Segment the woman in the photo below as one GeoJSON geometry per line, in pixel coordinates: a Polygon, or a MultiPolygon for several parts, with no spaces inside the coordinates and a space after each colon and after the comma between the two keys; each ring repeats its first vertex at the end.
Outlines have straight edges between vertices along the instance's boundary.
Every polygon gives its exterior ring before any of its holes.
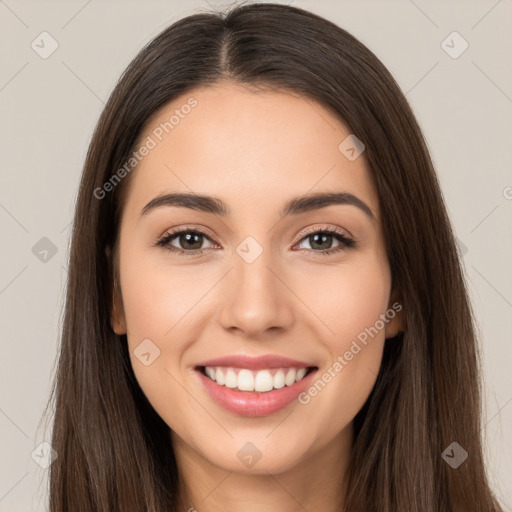
{"type": "Polygon", "coordinates": [[[480,406],[477,347],[470,306],[446,209],[424,139],[405,98],[383,64],[349,33],[317,15],[287,5],[255,4],[236,7],[226,14],[197,14],[178,21],[151,41],[126,69],[102,113],[87,155],[75,214],[61,352],[55,388],[55,418],[52,445],[58,454],[50,473],[50,511],[281,510],[456,512],[501,510],[486,480],[480,435],[480,406]]]}

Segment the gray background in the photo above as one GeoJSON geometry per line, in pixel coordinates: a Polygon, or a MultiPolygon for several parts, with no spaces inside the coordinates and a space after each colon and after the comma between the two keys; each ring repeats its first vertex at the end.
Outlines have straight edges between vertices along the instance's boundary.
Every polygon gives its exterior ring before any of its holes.
{"type": "MultiPolygon", "coordinates": [[[[0,98],[1,120],[0,223],[2,238],[0,269],[1,346],[0,369],[0,511],[45,511],[47,472],[30,455],[43,440],[51,440],[41,417],[55,363],[64,296],[71,221],[78,182],[91,134],[105,102],[122,71],[145,43],[178,18],[203,10],[230,5],[212,1],[37,1],[0,0],[0,98]],[[49,38],[41,44],[41,32],[46,31],[58,42],[58,49],[45,60],[30,46],[33,41],[49,50],[49,38]]],[[[512,390],[510,372],[512,348],[512,273],[510,265],[512,222],[511,125],[512,101],[511,30],[512,0],[438,1],[415,0],[377,1],[295,1],[288,3],[309,9],[335,22],[365,43],[387,65],[411,103],[429,144],[460,246],[474,308],[481,332],[484,376],[486,455],[492,483],[507,504],[512,503],[512,390]],[[445,52],[458,53],[464,41],[452,37],[441,43],[456,30],[470,45],[457,59],[445,52]]]]}

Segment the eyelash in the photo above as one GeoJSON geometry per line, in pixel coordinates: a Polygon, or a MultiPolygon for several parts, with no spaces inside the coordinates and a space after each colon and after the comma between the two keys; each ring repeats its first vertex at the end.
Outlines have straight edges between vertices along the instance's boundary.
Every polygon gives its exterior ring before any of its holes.
{"type": "MultiPolygon", "coordinates": [[[[302,237],[298,242],[299,243],[308,238],[314,234],[319,234],[332,235],[342,244],[337,247],[322,251],[318,251],[306,248],[306,252],[310,254],[312,253],[319,256],[326,256],[344,250],[351,249],[357,247],[357,243],[342,232],[333,228],[328,228],[320,229],[316,228],[305,232],[302,237]]],[[[168,232],[154,244],[154,246],[161,247],[170,252],[182,256],[194,256],[202,254],[207,249],[193,250],[186,251],[170,245],[171,240],[184,233],[201,235],[210,241],[215,243],[207,234],[202,231],[195,228],[185,228],[179,228],[168,232]]]]}

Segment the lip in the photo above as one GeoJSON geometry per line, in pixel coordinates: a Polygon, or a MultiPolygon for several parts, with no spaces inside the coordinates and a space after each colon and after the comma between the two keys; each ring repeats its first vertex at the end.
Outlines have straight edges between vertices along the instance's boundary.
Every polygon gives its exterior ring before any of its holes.
{"type": "MultiPolygon", "coordinates": [[[[311,384],[313,377],[318,371],[316,367],[311,371],[300,381],[289,386],[262,393],[254,391],[241,391],[236,389],[232,389],[218,384],[207,376],[203,374],[200,367],[196,367],[195,371],[206,390],[212,399],[219,405],[228,411],[241,416],[250,417],[260,417],[270,415],[283,409],[296,400],[298,396],[308,388],[311,384]]],[[[205,366],[223,366],[218,364],[209,364],[205,366]]]]}
{"type": "Polygon", "coordinates": [[[244,368],[252,370],[258,370],[278,368],[288,368],[292,367],[297,368],[305,368],[315,366],[314,364],[299,361],[288,358],[270,354],[256,357],[249,356],[241,354],[235,354],[228,356],[209,360],[201,362],[196,365],[196,368],[205,366],[214,367],[216,366],[225,367],[244,368]]]}

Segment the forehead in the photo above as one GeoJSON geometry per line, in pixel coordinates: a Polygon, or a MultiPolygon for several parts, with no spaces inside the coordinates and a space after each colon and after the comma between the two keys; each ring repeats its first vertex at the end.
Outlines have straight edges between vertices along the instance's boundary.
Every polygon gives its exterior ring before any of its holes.
{"type": "Polygon", "coordinates": [[[150,148],[132,173],[127,202],[140,210],[152,197],[166,192],[181,191],[209,194],[224,198],[230,204],[264,206],[261,201],[279,208],[286,197],[303,195],[309,192],[339,191],[355,193],[368,204],[377,216],[378,200],[364,157],[350,161],[338,147],[350,134],[349,127],[318,103],[295,93],[271,90],[257,91],[238,84],[224,84],[195,89],[165,105],[150,117],[139,137],[139,143],[150,148]]]}

